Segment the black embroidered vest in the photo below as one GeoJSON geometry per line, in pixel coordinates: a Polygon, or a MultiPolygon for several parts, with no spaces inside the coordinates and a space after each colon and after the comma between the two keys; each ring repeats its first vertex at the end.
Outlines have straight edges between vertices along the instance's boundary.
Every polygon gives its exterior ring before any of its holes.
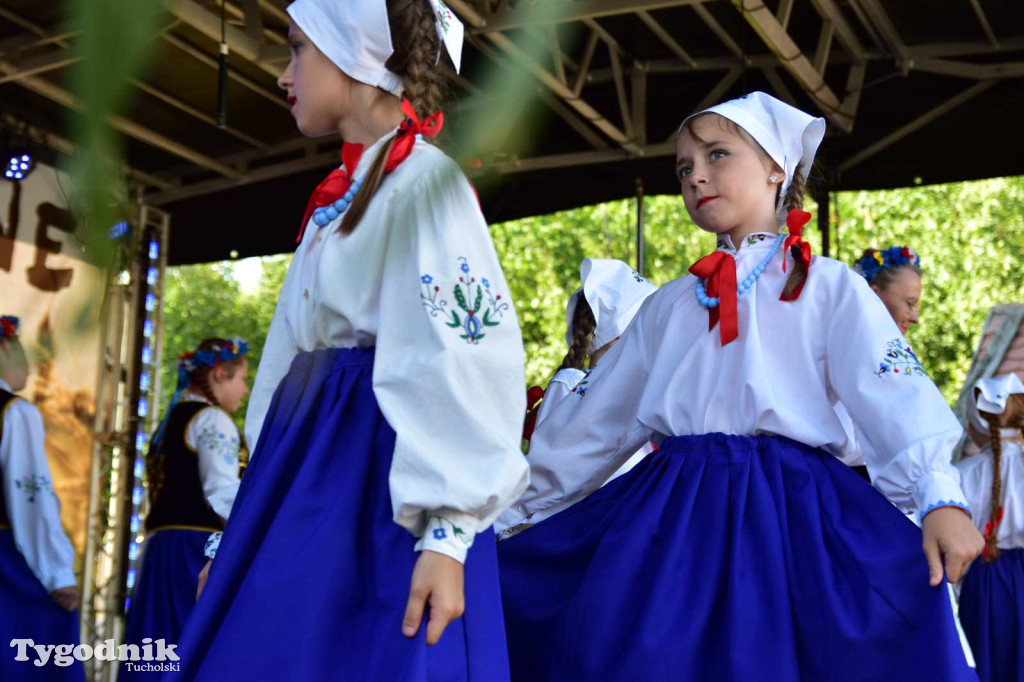
{"type": "MultiPolygon", "coordinates": [[[[13,402],[18,397],[13,394],[0,388],[0,442],[1,444],[4,436],[3,431],[3,417],[9,404],[13,402]]],[[[0,468],[0,527],[5,527],[11,525],[7,514],[4,492],[3,472],[0,468]]]]}
{"type": "Polygon", "coordinates": [[[172,409],[163,438],[163,443],[158,452],[151,451],[147,456],[150,507],[145,524],[147,533],[168,526],[191,526],[216,530],[223,530],[223,524],[220,518],[210,507],[206,501],[199,474],[198,455],[185,443],[185,433],[192,419],[211,405],[196,401],[186,401],[178,404],[172,409]]]}

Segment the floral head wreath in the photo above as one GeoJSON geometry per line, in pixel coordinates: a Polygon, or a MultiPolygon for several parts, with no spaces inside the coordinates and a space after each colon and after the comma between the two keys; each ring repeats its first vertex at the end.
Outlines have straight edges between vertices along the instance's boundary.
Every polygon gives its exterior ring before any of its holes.
{"type": "Polygon", "coordinates": [[[883,251],[868,249],[865,253],[853,266],[854,271],[864,277],[870,285],[882,270],[889,270],[911,265],[916,268],[920,266],[920,256],[908,246],[893,246],[883,251]]]}
{"type": "Polygon", "coordinates": [[[225,339],[212,344],[210,348],[186,352],[179,356],[177,364],[178,378],[176,390],[169,403],[162,420],[153,436],[151,444],[151,452],[156,452],[161,445],[171,412],[178,402],[182,394],[191,384],[193,374],[202,367],[214,367],[222,363],[234,360],[246,354],[249,350],[247,342],[239,336],[231,339],[225,339]]]}
{"type": "Polygon", "coordinates": [[[0,339],[11,339],[17,337],[19,333],[20,322],[19,318],[12,316],[0,316],[0,339]]]}

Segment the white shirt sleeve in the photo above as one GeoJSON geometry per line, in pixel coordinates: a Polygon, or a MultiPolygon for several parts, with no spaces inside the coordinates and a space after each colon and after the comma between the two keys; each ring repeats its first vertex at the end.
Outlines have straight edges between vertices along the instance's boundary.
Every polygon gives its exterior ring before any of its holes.
{"type": "Polygon", "coordinates": [[[240,484],[239,473],[239,460],[240,440],[237,428],[228,414],[218,407],[212,406],[200,410],[190,422],[185,434],[185,444],[197,454],[199,474],[206,500],[215,513],[227,520],[240,484]]]}
{"type": "Polygon", "coordinates": [[[379,304],[379,327],[373,377],[374,393],[383,414],[397,434],[389,481],[395,521],[421,539],[416,549],[437,551],[463,562],[475,535],[490,526],[496,517],[516,499],[526,485],[528,469],[520,448],[525,399],[524,357],[521,334],[507,285],[471,186],[455,163],[446,158],[390,199],[390,226],[379,304]]]}
{"type": "Polygon", "coordinates": [[[516,505],[516,509],[527,516],[552,506],[580,499],[598,488],[632,455],[651,438],[651,430],[643,425],[638,418],[649,369],[649,359],[654,353],[646,339],[660,336],[651,333],[652,303],[656,294],[646,301],[617,344],[609,350],[597,367],[577,385],[573,393],[559,402],[535,430],[527,460],[530,466],[530,485],[516,505]]]}
{"type": "Polygon", "coordinates": [[[892,320],[882,303],[861,278],[851,272],[832,289],[831,316],[827,329],[826,365],[829,381],[839,399],[846,407],[864,441],[863,453],[875,486],[900,508],[915,507],[922,519],[932,510],[945,506],[955,506],[970,511],[959,485],[960,478],[951,461],[951,454],[962,433],[960,424],[892,320]]]}
{"type": "Polygon", "coordinates": [[[25,400],[16,398],[8,405],[3,418],[3,441],[0,445],[0,467],[3,473],[4,496],[15,544],[32,570],[49,594],[59,588],[77,585],[73,570],[74,550],[61,525],[59,500],[53,490],[52,479],[44,447],[45,434],[43,420],[37,408],[25,400]]]}
{"type": "Polygon", "coordinates": [[[288,298],[286,294],[290,287],[294,287],[294,271],[300,258],[293,258],[274,313],[263,349],[247,408],[244,430],[251,458],[256,452],[257,442],[274,394],[281,381],[286,375],[294,358],[299,352],[285,313],[288,298]]]}
{"type": "Polygon", "coordinates": [[[568,368],[557,371],[545,391],[544,396],[538,411],[537,424],[544,420],[563,399],[572,394],[573,389],[587,376],[587,372],[573,368],[568,368]]]}

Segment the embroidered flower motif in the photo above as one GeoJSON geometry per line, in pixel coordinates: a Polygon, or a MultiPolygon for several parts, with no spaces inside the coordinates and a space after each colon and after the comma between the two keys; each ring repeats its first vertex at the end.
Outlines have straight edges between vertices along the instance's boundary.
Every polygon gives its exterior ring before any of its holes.
{"type": "Polygon", "coordinates": [[[25,491],[28,496],[27,501],[31,503],[35,502],[37,494],[41,492],[47,492],[56,497],[49,479],[39,476],[25,476],[20,480],[15,480],[16,487],[25,491]]]}
{"type": "Polygon", "coordinates": [[[479,282],[472,276],[468,260],[461,256],[459,269],[463,274],[459,279],[452,292],[458,307],[463,313],[448,308],[448,301],[440,297],[440,287],[425,280],[428,275],[421,277],[423,288],[420,297],[423,304],[432,317],[443,316],[448,327],[462,330],[461,338],[474,345],[486,336],[483,329],[500,325],[502,316],[510,307],[508,303],[502,301],[502,296],[494,294],[488,279],[484,278],[479,282]]]}
{"type": "Polygon", "coordinates": [[[437,526],[432,530],[432,535],[435,540],[445,540],[448,536],[445,526],[451,529],[452,536],[463,543],[468,546],[472,544],[472,540],[467,535],[465,531],[446,518],[438,516],[434,516],[429,520],[436,521],[437,526]]]}
{"type": "Polygon", "coordinates": [[[433,536],[435,540],[443,540],[447,538],[447,534],[444,528],[435,528],[433,531],[433,536]]]}
{"type": "Polygon", "coordinates": [[[432,276],[428,274],[425,274],[421,276],[421,283],[426,284],[430,284],[434,281],[432,276]]]}
{"type": "Polygon", "coordinates": [[[639,273],[637,270],[632,270],[632,274],[633,274],[635,280],[639,283],[649,282],[648,281],[648,280],[641,275],[639,273]]]}
{"type": "Polygon", "coordinates": [[[210,424],[202,430],[197,438],[197,445],[213,452],[217,455],[229,466],[238,465],[239,441],[238,435],[227,434],[218,430],[210,424]]]}
{"type": "Polygon", "coordinates": [[[215,558],[223,533],[221,532],[215,532],[207,540],[204,547],[204,556],[211,559],[215,558]]]}
{"type": "Polygon", "coordinates": [[[928,376],[909,345],[906,345],[902,339],[898,338],[888,342],[885,355],[879,364],[879,369],[874,373],[881,378],[887,374],[910,376],[928,376]]]}
{"type": "Polygon", "coordinates": [[[747,237],[747,245],[752,245],[756,243],[765,241],[768,237],[768,235],[762,234],[754,234],[747,237]]]}

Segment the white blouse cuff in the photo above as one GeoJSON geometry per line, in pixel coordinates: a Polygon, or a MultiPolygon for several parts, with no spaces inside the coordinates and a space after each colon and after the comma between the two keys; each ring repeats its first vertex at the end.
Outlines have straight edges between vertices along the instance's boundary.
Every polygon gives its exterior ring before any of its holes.
{"type": "Polygon", "coordinates": [[[586,371],[574,368],[566,368],[557,371],[550,383],[561,383],[567,386],[570,390],[586,377],[588,373],[586,371]]]}
{"type": "Polygon", "coordinates": [[[211,534],[206,542],[204,549],[204,556],[210,559],[214,559],[220,543],[223,532],[216,532],[211,534]]]}
{"type": "Polygon", "coordinates": [[[64,587],[77,586],[77,581],[74,572],[70,569],[67,568],[58,570],[50,579],[50,583],[47,587],[48,592],[52,593],[56,590],[64,587]]]}
{"type": "Polygon", "coordinates": [[[416,551],[428,550],[446,555],[464,564],[468,550],[472,545],[475,534],[474,529],[478,522],[474,517],[446,510],[430,514],[424,534],[414,547],[416,551]]]}
{"type": "Polygon", "coordinates": [[[919,517],[922,521],[928,513],[942,507],[956,507],[962,509],[970,516],[971,510],[955,476],[940,472],[933,472],[924,476],[917,481],[913,491],[914,499],[919,511],[919,517]]]}

